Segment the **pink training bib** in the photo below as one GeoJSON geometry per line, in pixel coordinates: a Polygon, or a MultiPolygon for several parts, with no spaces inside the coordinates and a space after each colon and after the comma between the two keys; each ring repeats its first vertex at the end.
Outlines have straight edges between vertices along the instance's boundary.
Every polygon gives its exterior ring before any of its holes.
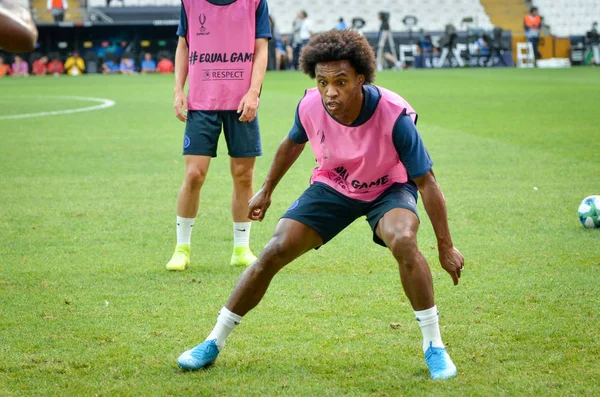
{"type": "Polygon", "coordinates": [[[373,201],[395,182],[404,183],[408,181],[406,169],[400,159],[393,143],[392,134],[394,125],[400,115],[405,112],[416,121],[416,114],[411,106],[401,96],[377,86],[382,95],[374,113],[368,121],[358,126],[347,126],[340,123],[331,116],[325,108],[317,88],[309,89],[300,103],[298,112],[301,122],[308,136],[310,144],[319,165],[313,171],[311,183],[318,182],[325,183],[350,198],[365,201],[373,201]]]}
{"type": "Polygon", "coordinates": [[[204,0],[182,0],[187,15],[188,27],[186,37],[189,49],[188,90],[188,106],[190,110],[236,110],[242,98],[250,87],[255,41],[255,16],[260,0],[238,0],[228,5],[219,6],[204,0]]]}

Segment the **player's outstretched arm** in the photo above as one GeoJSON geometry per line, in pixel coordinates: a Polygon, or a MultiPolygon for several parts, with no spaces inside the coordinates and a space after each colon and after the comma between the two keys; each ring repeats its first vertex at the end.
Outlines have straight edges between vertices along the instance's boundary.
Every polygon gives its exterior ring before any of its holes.
{"type": "Polygon", "coordinates": [[[184,91],[185,83],[187,78],[189,65],[188,62],[188,45],[185,37],[179,37],[175,58],[175,76],[174,99],[174,108],[176,117],[184,123],[187,119],[187,112],[188,108],[187,103],[187,97],[184,91]]]}
{"type": "Polygon", "coordinates": [[[276,186],[300,155],[305,147],[305,143],[300,144],[294,143],[287,135],[278,148],[264,183],[260,190],[253,196],[249,202],[249,210],[248,217],[252,220],[262,221],[271,203],[271,196],[276,186]]]}
{"type": "Polygon", "coordinates": [[[464,259],[461,253],[454,247],[448,226],[447,211],[444,196],[434,176],[433,170],[429,170],[425,175],[414,179],[420,192],[425,209],[431,221],[437,238],[439,257],[441,265],[451,276],[455,285],[457,285],[464,265],[464,259]]]}

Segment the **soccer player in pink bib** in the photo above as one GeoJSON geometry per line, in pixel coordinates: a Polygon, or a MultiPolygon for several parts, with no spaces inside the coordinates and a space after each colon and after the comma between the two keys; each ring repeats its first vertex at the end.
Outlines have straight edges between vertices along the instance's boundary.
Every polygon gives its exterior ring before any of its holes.
{"type": "Polygon", "coordinates": [[[262,155],[257,112],[260,91],[266,70],[268,41],[271,34],[266,0],[183,0],[178,34],[179,38],[175,63],[175,100],[174,105],[176,117],[186,123],[183,147],[185,174],[177,202],[177,243],[175,251],[166,266],[167,270],[185,270],[190,262],[190,240],[199,206],[200,192],[208,171],[210,160],[217,155],[217,144],[222,128],[226,138],[230,160],[230,168],[233,181],[233,194],[231,206],[233,221],[234,247],[230,263],[234,265],[247,266],[256,260],[249,247],[251,222],[248,216],[248,202],[253,194],[253,173],[256,156],[262,155]],[[188,94],[184,93],[186,78],[188,82],[188,94]]]}
{"type": "Polygon", "coordinates": [[[243,316],[259,303],[276,273],[299,256],[326,243],[359,217],[365,216],[372,229],[374,242],[389,249],[399,265],[401,281],[423,335],[423,351],[432,379],[443,379],[456,376],[456,369],[441,339],[431,274],[427,261],[419,250],[416,238],[419,222],[416,206],[419,192],[436,234],[441,265],[458,285],[465,259],[453,244],[448,225],[445,198],[435,178],[430,157],[416,128],[417,114],[407,101],[396,94],[373,84],[376,66],[374,54],[366,39],[357,33],[348,30],[323,33],[313,38],[303,50],[300,63],[302,70],[317,82],[317,87],[307,90],[297,108],[294,125],[279,147],[263,186],[250,201],[249,218],[261,221],[270,205],[274,188],[299,156],[308,142],[317,160],[308,189],[291,205],[281,218],[271,239],[255,263],[244,271],[225,306],[220,311],[215,327],[204,342],[179,356],[179,365],[185,369],[197,369],[213,363],[222,349],[229,334],[241,321],[243,316]]]}

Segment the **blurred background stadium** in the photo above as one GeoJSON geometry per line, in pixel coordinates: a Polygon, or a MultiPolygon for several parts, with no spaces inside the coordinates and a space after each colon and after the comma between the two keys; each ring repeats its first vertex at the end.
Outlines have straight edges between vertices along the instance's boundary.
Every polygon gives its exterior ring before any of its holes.
{"type": "MultiPolygon", "coordinates": [[[[281,272],[258,309],[247,316],[214,368],[189,375],[178,370],[176,358],[208,331],[243,269],[229,266],[232,240],[228,201],[231,194],[229,165],[223,137],[205,185],[193,239],[197,251],[187,272],[169,273],[163,269],[174,245],[175,204],[183,173],[182,146],[184,125],[173,115],[173,61],[181,2],[173,0],[22,0],[33,12],[40,34],[36,51],[25,54],[0,53],[11,69],[16,58],[28,63],[28,73],[77,74],[84,77],[0,77],[0,396],[143,395],[440,396],[600,395],[600,314],[597,303],[600,292],[600,229],[584,229],[576,210],[584,196],[600,195],[599,127],[600,69],[592,66],[599,36],[591,25],[600,19],[600,0],[401,0],[268,0],[276,37],[271,42],[270,70],[292,68],[294,21],[303,9],[314,33],[334,28],[341,21],[363,33],[381,54],[377,84],[402,94],[419,113],[419,130],[435,162],[436,176],[446,196],[454,242],[465,256],[466,269],[457,288],[439,265],[435,235],[421,203],[419,245],[432,268],[444,339],[460,372],[455,382],[431,383],[420,353],[420,336],[390,253],[372,243],[369,226],[360,219],[324,248],[307,254],[281,272]],[[523,19],[535,5],[542,17],[539,68],[534,68],[523,19]],[[386,21],[393,39],[379,46],[379,33],[386,21]],[[147,52],[151,61],[149,69],[164,72],[140,74],[147,52]],[[110,75],[101,75],[108,61],[110,75]]],[[[288,71],[266,73],[259,112],[264,155],[257,160],[255,189],[263,182],[275,150],[293,123],[295,109],[305,89],[316,84],[303,74],[288,71]]],[[[315,158],[307,148],[276,189],[269,215],[252,229],[252,247],[256,254],[268,241],[280,216],[306,187],[315,158]]]]}
{"type": "MultiPolygon", "coordinates": [[[[384,22],[389,26],[393,40],[385,42],[385,51],[391,53],[380,64],[380,68],[443,67],[467,65],[480,67],[513,65],[530,66],[534,63],[528,45],[518,47],[518,43],[525,43],[524,18],[532,7],[537,7],[542,18],[539,43],[540,59],[545,60],[552,59],[561,61],[542,62],[539,66],[563,66],[589,64],[600,61],[598,53],[594,60],[594,47],[598,45],[598,34],[592,25],[600,19],[600,0],[536,0],[532,2],[520,0],[409,0],[405,1],[383,0],[330,0],[325,2],[277,0],[269,0],[269,7],[276,39],[271,43],[271,58],[268,69],[288,69],[293,66],[293,47],[297,44],[293,32],[294,21],[299,11],[306,11],[312,34],[328,30],[338,26],[357,29],[364,33],[374,46],[378,48],[378,36],[384,22]],[[446,47],[450,50],[448,56],[442,55],[446,47]],[[460,59],[451,55],[454,51],[460,59]]],[[[181,3],[177,0],[21,0],[32,12],[40,32],[39,42],[34,53],[21,54],[33,74],[32,63],[43,56],[63,63],[77,50],[85,64],[84,73],[100,73],[106,60],[119,63],[123,56],[133,61],[135,71],[141,71],[145,53],[156,65],[163,58],[172,60],[177,40],[175,32],[179,17],[181,3]]],[[[0,51],[6,64],[13,64],[13,56],[0,51]]],[[[170,72],[168,66],[162,71],[170,72]]]]}

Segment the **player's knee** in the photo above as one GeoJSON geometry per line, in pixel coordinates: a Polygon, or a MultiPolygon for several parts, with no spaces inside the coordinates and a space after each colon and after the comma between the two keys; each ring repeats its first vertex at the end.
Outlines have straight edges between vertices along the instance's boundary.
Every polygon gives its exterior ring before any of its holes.
{"type": "Polygon", "coordinates": [[[206,178],[206,174],[207,174],[206,170],[201,169],[196,167],[191,167],[186,169],[185,178],[185,184],[189,186],[192,189],[197,189],[201,188],[206,178]]]}
{"type": "Polygon", "coordinates": [[[253,174],[253,165],[237,165],[233,167],[231,171],[233,180],[236,185],[241,186],[248,187],[252,186],[253,174]]]}
{"type": "Polygon", "coordinates": [[[389,247],[396,259],[403,262],[413,262],[412,259],[418,251],[416,235],[412,230],[406,229],[401,229],[394,231],[390,241],[389,247]]]}
{"type": "Polygon", "coordinates": [[[290,257],[294,256],[292,255],[292,247],[290,243],[283,237],[278,236],[274,236],[269,242],[261,254],[261,262],[269,266],[279,267],[278,268],[285,266],[290,261],[290,257]]]}

